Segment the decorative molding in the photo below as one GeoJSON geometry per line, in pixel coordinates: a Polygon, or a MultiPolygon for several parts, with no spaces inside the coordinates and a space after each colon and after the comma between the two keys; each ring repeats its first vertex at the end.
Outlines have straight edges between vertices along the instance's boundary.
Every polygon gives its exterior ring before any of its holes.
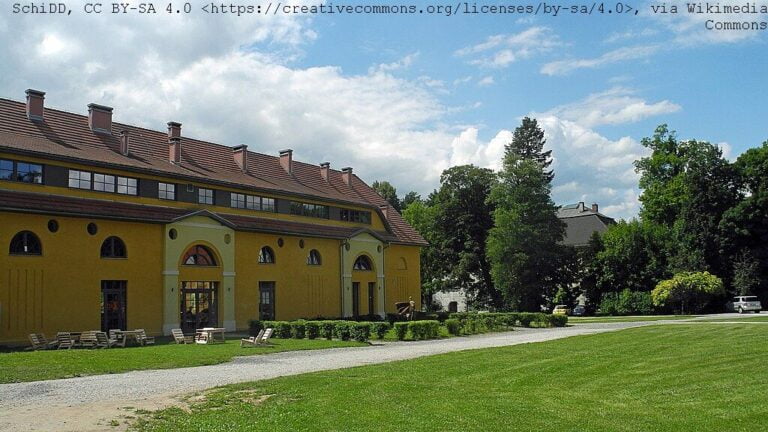
{"type": "Polygon", "coordinates": [[[236,276],[236,272],[223,272],[222,275],[224,277],[234,277],[236,276]]]}
{"type": "Polygon", "coordinates": [[[177,270],[166,270],[162,272],[162,275],[167,276],[177,276],[179,275],[179,271],[177,270]]]}

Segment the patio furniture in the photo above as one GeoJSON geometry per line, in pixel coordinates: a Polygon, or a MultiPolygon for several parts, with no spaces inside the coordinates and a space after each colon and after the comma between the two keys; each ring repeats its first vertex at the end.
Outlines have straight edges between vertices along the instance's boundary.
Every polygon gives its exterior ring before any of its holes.
{"type": "Polygon", "coordinates": [[[198,329],[195,338],[195,342],[199,344],[212,344],[218,342],[225,343],[225,328],[217,328],[205,327],[207,328],[198,329]],[[221,336],[220,340],[215,339],[217,334],[221,336]]]}
{"type": "Polygon", "coordinates": [[[172,329],[171,332],[174,339],[177,344],[194,344],[195,340],[195,335],[185,335],[181,329],[172,329]]]}
{"type": "Polygon", "coordinates": [[[59,342],[57,341],[47,341],[46,337],[42,334],[29,334],[29,339],[31,343],[31,350],[38,350],[53,349],[57,347],[59,342]]]}
{"type": "Polygon", "coordinates": [[[71,349],[75,344],[74,340],[69,332],[57,332],[58,349],[71,349]]]}
{"type": "Polygon", "coordinates": [[[240,347],[252,346],[256,346],[260,345],[264,335],[265,331],[264,329],[261,329],[258,334],[257,336],[253,336],[249,338],[245,338],[241,339],[240,347]]]}
{"type": "Polygon", "coordinates": [[[272,328],[268,328],[265,332],[263,337],[261,341],[261,344],[269,344],[269,340],[270,338],[273,334],[273,330],[272,328]]]}
{"type": "Polygon", "coordinates": [[[116,340],[117,344],[121,344],[124,346],[123,340],[124,338],[122,334],[122,330],[116,329],[111,329],[108,331],[108,335],[109,339],[116,340]]]}
{"type": "Polygon", "coordinates": [[[140,344],[145,345],[154,345],[155,341],[155,339],[156,338],[147,336],[145,330],[143,329],[138,329],[134,331],[137,333],[137,340],[140,344]]]}
{"type": "Polygon", "coordinates": [[[95,334],[97,341],[96,347],[101,348],[110,348],[117,345],[118,341],[116,339],[112,339],[108,338],[107,333],[103,332],[95,332],[95,334]]]}
{"type": "Polygon", "coordinates": [[[111,339],[115,339],[121,347],[126,347],[129,340],[133,340],[137,345],[143,345],[140,333],[138,330],[131,331],[129,330],[119,330],[115,329],[109,331],[111,339]]]}
{"type": "Polygon", "coordinates": [[[95,331],[89,331],[81,333],[80,338],[80,346],[87,348],[93,348],[97,347],[97,340],[96,336],[95,331]]]}

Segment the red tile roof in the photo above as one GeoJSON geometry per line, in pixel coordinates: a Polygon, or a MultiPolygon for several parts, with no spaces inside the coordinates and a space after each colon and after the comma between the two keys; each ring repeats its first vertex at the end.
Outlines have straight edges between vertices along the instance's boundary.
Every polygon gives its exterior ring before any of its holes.
{"type": "MultiPolygon", "coordinates": [[[[89,129],[87,116],[46,108],[44,122],[32,122],[27,118],[25,103],[0,98],[0,149],[47,158],[58,158],[90,165],[102,166],[225,185],[252,190],[371,207],[378,211],[379,206],[389,204],[363,181],[353,174],[351,187],[344,182],[340,171],[330,169],[330,181],[326,181],[320,176],[320,166],[294,161],[292,174],[288,174],[281,166],[278,157],[248,151],[249,172],[245,173],[235,164],[231,147],[204,141],[183,137],[181,163],[173,164],[168,161],[168,133],[112,122],[112,135],[96,134],[89,129]],[[130,154],[126,157],[119,152],[119,135],[124,129],[130,133],[130,154]]],[[[387,222],[396,242],[425,245],[425,241],[390,205],[387,211],[387,222]]]]}

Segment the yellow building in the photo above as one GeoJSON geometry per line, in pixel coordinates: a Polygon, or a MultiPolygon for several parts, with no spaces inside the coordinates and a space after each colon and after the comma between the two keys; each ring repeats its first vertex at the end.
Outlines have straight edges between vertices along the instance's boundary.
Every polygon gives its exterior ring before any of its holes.
{"type": "Polygon", "coordinates": [[[395,302],[420,301],[420,248],[426,243],[387,202],[348,169],[332,170],[328,163],[314,165],[293,161],[290,149],[273,156],[250,152],[246,146],[229,147],[184,137],[179,123],[169,122],[167,133],[112,122],[112,108],[90,103],[87,117],[44,107],[44,93],[28,89],[25,103],[0,98],[0,245],[0,344],[24,341],[29,333],[143,328],[152,334],[169,334],[172,328],[193,329],[211,325],[237,331],[246,328],[250,319],[277,319],[377,315],[395,311],[395,302]]]}

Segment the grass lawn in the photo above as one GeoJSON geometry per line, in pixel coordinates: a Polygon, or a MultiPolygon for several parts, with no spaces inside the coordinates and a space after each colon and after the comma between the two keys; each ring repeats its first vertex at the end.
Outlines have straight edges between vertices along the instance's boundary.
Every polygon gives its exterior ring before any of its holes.
{"type": "Polygon", "coordinates": [[[678,320],[695,318],[698,315],[650,315],[646,316],[609,316],[569,317],[568,324],[589,323],[598,323],[621,322],[649,321],[670,320],[678,320]]]}
{"type": "Polygon", "coordinates": [[[721,319],[709,320],[715,322],[768,322],[768,314],[763,314],[747,317],[722,318],[721,319]]]}
{"type": "Polygon", "coordinates": [[[365,346],[363,343],[319,340],[271,339],[273,346],[241,348],[238,340],[227,340],[224,344],[204,345],[180,345],[158,341],[157,346],[100,349],[98,350],[82,349],[0,353],[0,383],[21,382],[89,375],[116,373],[134,370],[174,368],[215,364],[228,361],[237,356],[265,354],[284,351],[356,346],[365,346]]]}
{"type": "Polygon", "coordinates": [[[176,407],[149,414],[133,427],[141,431],[370,431],[556,430],[561,431],[764,431],[768,414],[768,369],[764,368],[768,352],[768,327],[749,325],[683,325],[652,326],[602,334],[500,348],[459,352],[393,363],[316,373],[223,387],[207,392],[202,401],[191,402],[191,413],[176,407]]]}

